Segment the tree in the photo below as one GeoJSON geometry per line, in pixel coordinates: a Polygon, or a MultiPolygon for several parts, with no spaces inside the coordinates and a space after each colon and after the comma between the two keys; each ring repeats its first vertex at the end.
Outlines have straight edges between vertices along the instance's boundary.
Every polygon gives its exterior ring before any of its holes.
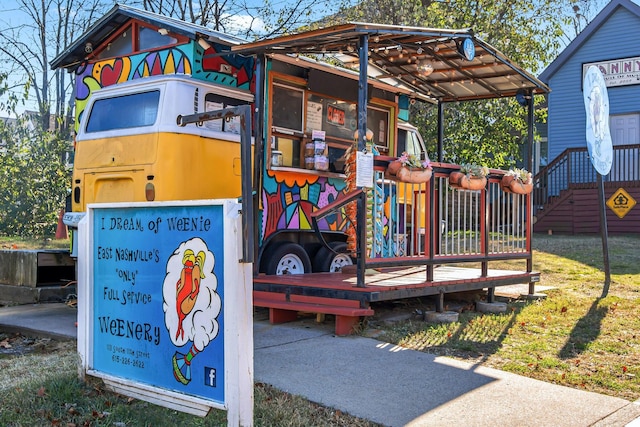
{"type": "Polygon", "coordinates": [[[194,23],[216,30],[248,39],[267,38],[284,34],[305,26],[315,19],[319,19],[329,13],[347,5],[349,0],[332,1],[328,0],[306,0],[284,1],[265,0],[261,2],[251,2],[247,0],[194,0],[178,1],[152,0],[131,1],[131,5],[139,5],[148,11],[194,23]]]}
{"type": "Polygon", "coordinates": [[[0,33],[0,50],[6,59],[4,65],[14,77],[12,89],[19,88],[28,83],[30,97],[35,100],[42,128],[48,130],[53,107],[54,117],[65,120],[54,120],[54,127],[63,131],[69,129],[72,106],[67,105],[75,80],[63,70],[50,71],[49,61],[59,54],[97,18],[97,14],[105,10],[108,3],[102,0],[15,0],[11,2],[4,2],[3,16],[11,17],[11,21],[3,21],[0,33]]]}
{"type": "MultiPolygon", "coordinates": [[[[63,135],[43,129],[39,120],[32,120],[29,114],[17,114],[16,107],[23,101],[20,96],[9,93],[8,100],[0,109],[2,113],[18,116],[15,120],[7,119],[0,121],[0,139],[1,143],[0,172],[0,234],[9,236],[38,237],[52,236],[54,234],[58,211],[63,207],[68,188],[69,172],[66,161],[69,144],[63,135]]],[[[7,95],[8,85],[3,83],[0,95],[7,95]]],[[[0,75],[0,82],[6,82],[6,75],[0,75]]]]}
{"type": "MultiPolygon", "coordinates": [[[[524,68],[534,73],[539,71],[555,57],[561,47],[561,38],[565,31],[567,19],[574,13],[571,0],[544,0],[533,2],[526,0],[449,0],[445,1],[427,0],[366,0],[355,7],[344,11],[339,16],[346,20],[358,20],[400,25],[411,25],[436,28],[471,28],[481,38],[495,47],[524,68]]],[[[522,145],[527,136],[526,111],[513,100],[494,100],[445,104],[445,121],[444,160],[453,163],[470,162],[505,168],[512,166],[521,157],[522,145]]],[[[416,104],[413,108],[412,121],[419,126],[428,143],[430,153],[435,153],[437,114],[436,109],[427,105],[416,104]]],[[[545,112],[540,110],[539,116],[544,118],[545,112]]],[[[535,99],[539,104],[543,99],[535,99]]]]}

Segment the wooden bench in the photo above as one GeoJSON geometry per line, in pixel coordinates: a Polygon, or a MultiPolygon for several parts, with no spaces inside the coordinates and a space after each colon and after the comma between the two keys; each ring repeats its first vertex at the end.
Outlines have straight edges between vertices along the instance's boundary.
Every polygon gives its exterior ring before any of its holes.
{"type": "Polygon", "coordinates": [[[275,324],[288,322],[296,320],[299,312],[334,315],[336,320],[335,329],[336,335],[342,336],[351,334],[362,316],[370,316],[374,314],[374,310],[370,308],[361,308],[359,301],[294,295],[287,299],[285,294],[272,293],[268,292],[254,291],[254,296],[253,305],[259,307],[269,308],[269,320],[271,324],[275,324]]]}

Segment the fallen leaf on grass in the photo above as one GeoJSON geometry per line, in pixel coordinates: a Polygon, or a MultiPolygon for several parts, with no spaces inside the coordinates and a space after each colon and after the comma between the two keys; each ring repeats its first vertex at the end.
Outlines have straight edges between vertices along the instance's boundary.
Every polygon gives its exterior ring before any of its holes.
{"type": "Polygon", "coordinates": [[[110,414],[110,413],[105,411],[101,412],[99,412],[95,410],[93,410],[92,413],[92,417],[97,419],[101,419],[104,418],[110,414]]]}
{"type": "Polygon", "coordinates": [[[42,386],[36,391],[37,396],[42,397],[46,395],[46,390],[44,386],[42,386]]]}

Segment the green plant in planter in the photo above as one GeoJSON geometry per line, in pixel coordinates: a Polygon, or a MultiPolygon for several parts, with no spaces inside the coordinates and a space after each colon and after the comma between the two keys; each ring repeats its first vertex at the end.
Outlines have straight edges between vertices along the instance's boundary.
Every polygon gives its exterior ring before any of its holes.
{"type": "Polygon", "coordinates": [[[407,152],[403,152],[401,156],[398,159],[403,166],[411,168],[426,169],[431,169],[431,163],[429,159],[422,160],[418,155],[414,154],[408,154],[407,152]]]}
{"type": "Polygon", "coordinates": [[[530,183],[532,180],[532,174],[528,171],[526,169],[514,168],[508,171],[505,175],[509,176],[513,176],[514,178],[518,179],[523,183],[530,183]]]}
{"type": "Polygon", "coordinates": [[[467,164],[462,164],[459,171],[470,177],[475,177],[479,178],[486,177],[489,173],[489,169],[485,166],[481,166],[476,164],[466,163],[467,164]]]}

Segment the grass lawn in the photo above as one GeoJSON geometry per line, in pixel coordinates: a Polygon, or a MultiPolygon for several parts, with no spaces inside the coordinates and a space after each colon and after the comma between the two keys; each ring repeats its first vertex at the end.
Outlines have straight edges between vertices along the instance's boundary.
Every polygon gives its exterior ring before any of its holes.
{"type": "MultiPolygon", "coordinates": [[[[600,236],[559,236],[535,235],[533,242],[534,252],[534,270],[541,272],[541,285],[552,286],[552,290],[545,291],[547,298],[538,300],[516,299],[507,300],[507,312],[503,314],[481,314],[470,311],[462,312],[457,323],[436,325],[413,319],[387,326],[377,325],[383,329],[378,339],[428,353],[450,356],[540,380],[633,400],[640,398],[640,270],[640,237],[608,237],[611,279],[608,295],[602,299],[604,277],[602,242],[600,236]]],[[[509,268],[509,262],[493,264],[491,268],[509,268]]]]}

